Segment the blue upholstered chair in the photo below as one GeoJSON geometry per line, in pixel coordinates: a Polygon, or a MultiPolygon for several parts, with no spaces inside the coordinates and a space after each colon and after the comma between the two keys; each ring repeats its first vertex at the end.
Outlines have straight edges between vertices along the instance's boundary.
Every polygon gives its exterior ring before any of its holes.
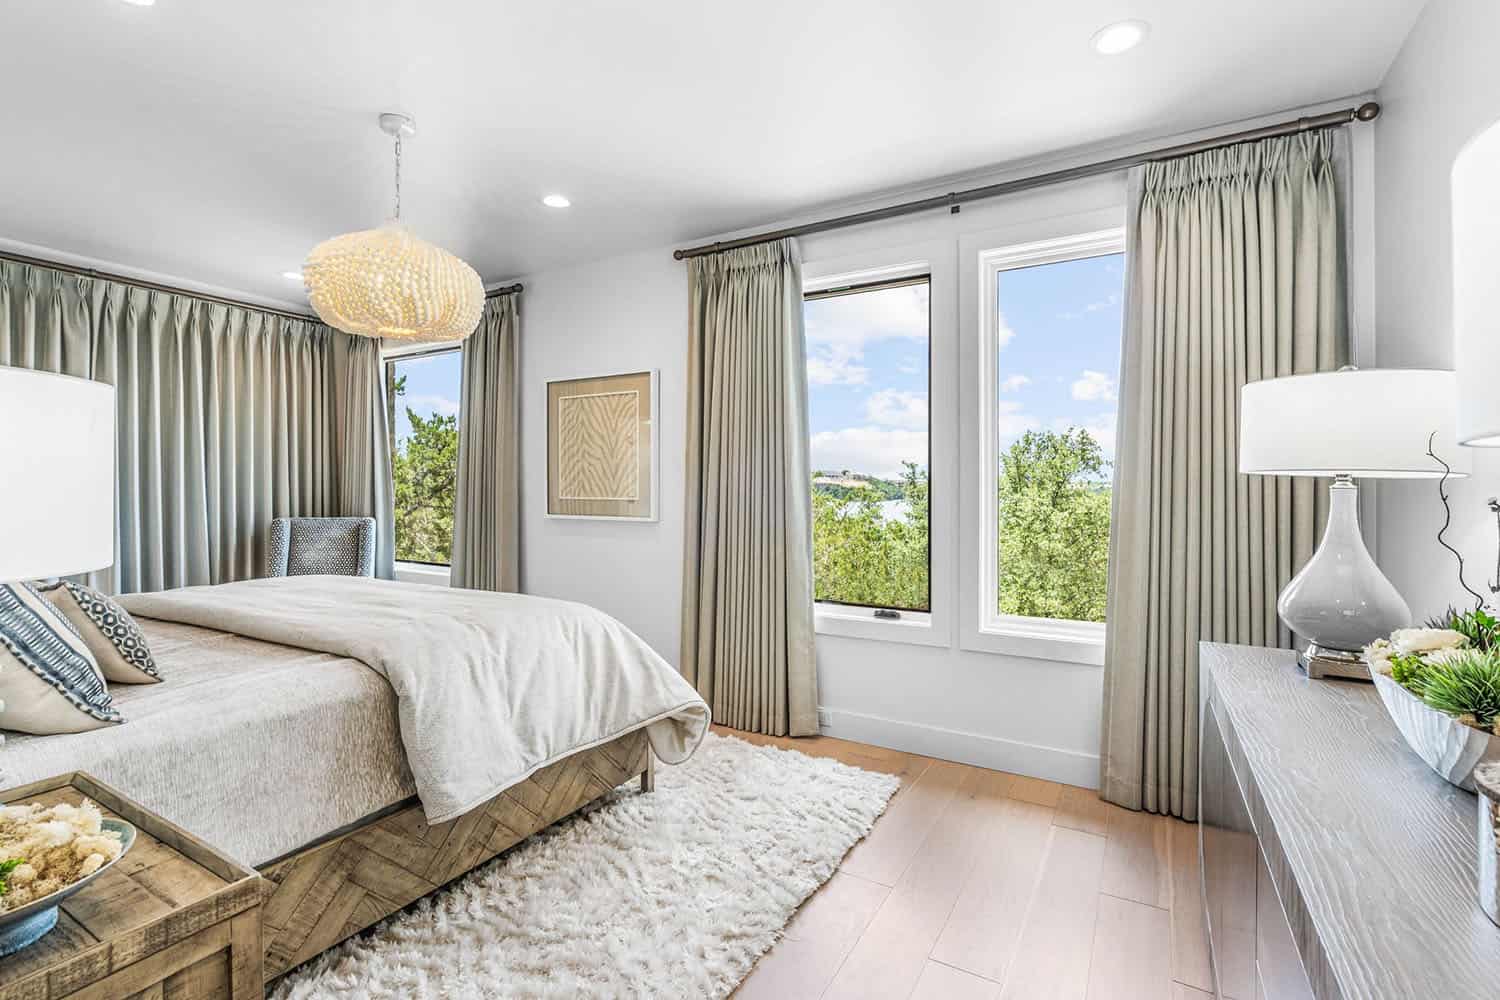
{"type": "Polygon", "coordinates": [[[271,523],[267,572],[270,577],[321,574],[373,577],[375,553],[375,519],[367,517],[312,517],[308,518],[275,518],[271,523]]]}

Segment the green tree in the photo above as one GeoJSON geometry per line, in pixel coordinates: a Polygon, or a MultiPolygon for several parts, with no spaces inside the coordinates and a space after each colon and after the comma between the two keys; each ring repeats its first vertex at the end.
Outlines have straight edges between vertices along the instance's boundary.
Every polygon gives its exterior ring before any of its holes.
{"type": "Polygon", "coordinates": [[[815,599],[914,610],[929,609],[928,552],[929,497],[927,472],[906,462],[899,491],[907,506],[905,518],[885,518],[880,503],[891,498],[878,479],[857,487],[813,488],[814,558],[815,599]]]}
{"type": "Polygon", "coordinates": [[[998,489],[998,610],[1004,614],[1103,622],[1105,615],[1111,498],[1107,463],[1098,444],[1085,429],[1073,428],[1063,432],[1029,431],[1001,456],[998,489]]]}
{"type": "MultiPolygon", "coordinates": [[[[410,436],[394,445],[392,455],[395,507],[396,559],[407,561],[448,564],[451,560],[458,443],[456,416],[431,415],[425,418],[408,407],[406,412],[411,428],[410,436]]],[[[395,381],[393,395],[404,395],[405,379],[404,375],[395,381]]]]}

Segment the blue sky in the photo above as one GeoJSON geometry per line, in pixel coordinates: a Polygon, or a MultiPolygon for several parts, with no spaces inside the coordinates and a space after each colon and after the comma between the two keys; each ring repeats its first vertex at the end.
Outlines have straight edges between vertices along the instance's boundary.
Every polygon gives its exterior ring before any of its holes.
{"type": "MultiPolygon", "coordinates": [[[[924,284],[806,302],[812,463],[815,469],[853,471],[893,478],[904,459],[926,466],[928,391],[928,290],[924,284]]],[[[997,377],[1001,448],[1029,429],[1087,428],[1112,458],[1119,359],[1123,270],[1121,254],[1001,272],[996,290],[1002,330],[997,377]]]]}
{"type": "Polygon", "coordinates": [[[433,414],[454,415],[458,412],[461,382],[461,354],[455,351],[400,361],[396,364],[396,376],[407,375],[406,394],[396,400],[396,434],[398,441],[404,441],[412,431],[405,411],[408,407],[425,417],[433,414]]]}

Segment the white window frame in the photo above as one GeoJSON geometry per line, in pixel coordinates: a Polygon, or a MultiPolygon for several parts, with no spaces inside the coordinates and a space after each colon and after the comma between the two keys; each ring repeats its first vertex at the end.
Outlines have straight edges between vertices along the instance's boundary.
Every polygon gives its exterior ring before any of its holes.
{"type": "Polygon", "coordinates": [[[998,592],[997,477],[999,450],[997,421],[998,371],[996,284],[1001,271],[1124,252],[1125,233],[1118,212],[1101,212],[996,232],[967,235],[961,242],[960,258],[969,261],[961,294],[966,304],[961,359],[966,374],[959,393],[965,417],[963,450],[967,456],[961,488],[963,525],[976,544],[962,564],[960,646],[965,649],[1098,666],[1103,666],[1106,624],[999,614],[996,609],[998,592]]]}
{"type": "Polygon", "coordinates": [[[815,603],[814,630],[819,634],[932,646],[951,647],[953,631],[952,540],[957,511],[956,464],[957,407],[937,405],[956,376],[956,272],[952,240],[940,240],[803,263],[803,294],[851,284],[867,284],[926,274],[929,279],[929,613],[902,611],[900,620],[874,618],[874,609],[827,603],[815,603]]]}
{"type": "MultiPolygon", "coordinates": [[[[446,586],[451,585],[451,565],[406,562],[398,560],[394,564],[394,578],[399,581],[446,586]]],[[[457,341],[383,347],[380,353],[382,381],[384,382],[386,363],[412,357],[446,352],[452,350],[462,350],[463,340],[457,341]]]]}

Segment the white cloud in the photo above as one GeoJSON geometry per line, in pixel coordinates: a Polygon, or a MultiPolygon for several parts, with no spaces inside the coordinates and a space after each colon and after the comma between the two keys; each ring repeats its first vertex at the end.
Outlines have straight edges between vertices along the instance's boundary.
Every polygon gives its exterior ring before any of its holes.
{"type": "MultiPolygon", "coordinates": [[[[869,369],[862,364],[866,346],[875,341],[903,339],[925,343],[928,338],[928,287],[924,284],[817,300],[805,309],[809,383],[814,385],[865,384],[869,369]]],[[[906,359],[901,370],[909,375],[920,370],[914,359],[906,359]]]]}
{"type": "Polygon", "coordinates": [[[1113,401],[1116,397],[1114,378],[1104,373],[1091,370],[1084,370],[1079,378],[1072,383],[1071,392],[1073,400],[1086,401],[1113,401]]]}
{"type": "Polygon", "coordinates": [[[1008,323],[1002,311],[997,306],[996,321],[996,351],[1002,350],[1015,336],[1015,331],[1008,323]]]}
{"type": "Polygon", "coordinates": [[[1116,444],[1117,416],[1113,412],[1080,420],[1064,418],[1057,418],[1052,423],[1052,430],[1063,431],[1076,427],[1082,427],[1098,442],[1107,460],[1113,461],[1116,444]]]}
{"type": "Polygon", "coordinates": [[[1016,374],[1007,377],[1000,382],[999,387],[999,392],[1013,392],[1029,384],[1032,380],[1024,374],[1016,374]]]}
{"type": "Polygon", "coordinates": [[[884,389],[873,393],[866,399],[866,419],[875,424],[921,430],[926,430],[928,423],[928,401],[925,393],[888,389],[884,389]]]}
{"type": "Polygon", "coordinates": [[[1003,443],[1020,436],[1027,431],[1037,429],[1040,425],[1037,419],[1023,412],[1021,403],[1013,401],[998,401],[996,407],[996,426],[999,439],[1003,443]]]}
{"type": "Polygon", "coordinates": [[[459,408],[458,402],[439,395],[420,395],[409,397],[401,397],[401,405],[408,407],[420,414],[437,414],[447,416],[457,415],[459,408]]]}
{"type": "Polygon", "coordinates": [[[824,348],[809,355],[807,362],[807,374],[810,385],[856,385],[865,383],[869,372],[868,368],[858,363],[862,358],[862,353],[844,348],[824,348]]]}
{"type": "Polygon", "coordinates": [[[1120,301],[1119,293],[1112,293],[1104,299],[1086,304],[1080,309],[1076,311],[1066,311],[1058,314],[1060,319],[1069,320],[1074,320],[1082,318],[1087,315],[1108,309],[1118,308],[1120,301]]]}
{"type": "Polygon", "coordinates": [[[897,478],[903,470],[902,461],[910,461],[926,467],[928,451],[928,437],[924,431],[870,427],[853,427],[815,433],[811,439],[812,468],[829,471],[850,471],[887,478],[897,478]]]}
{"type": "Polygon", "coordinates": [[[807,343],[812,344],[846,345],[857,351],[872,341],[899,338],[927,341],[929,319],[928,287],[924,284],[816,300],[805,309],[807,343]]]}

